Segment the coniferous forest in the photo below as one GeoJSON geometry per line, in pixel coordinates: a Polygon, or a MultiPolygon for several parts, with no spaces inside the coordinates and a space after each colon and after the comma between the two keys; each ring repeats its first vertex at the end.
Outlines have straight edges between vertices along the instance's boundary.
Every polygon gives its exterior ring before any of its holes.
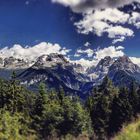
{"type": "Polygon", "coordinates": [[[93,140],[107,140],[115,137],[121,130],[124,124],[126,124],[137,118],[139,113],[140,103],[140,89],[136,87],[135,83],[132,83],[130,89],[123,87],[119,89],[114,86],[109,78],[105,77],[102,84],[96,88],[94,88],[91,94],[85,101],[81,100],[78,96],[74,96],[74,97],[66,95],[62,88],[57,92],[53,90],[46,90],[45,84],[41,83],[40,84],[38,93],[34,93],[28,90],[21,86],[19,81],[15,79],[15,76],[13,75],[10,81],[0,80],[0,139],[3,140],[49,140],[53,139],[72,140],[76,139],[93,140]]]}

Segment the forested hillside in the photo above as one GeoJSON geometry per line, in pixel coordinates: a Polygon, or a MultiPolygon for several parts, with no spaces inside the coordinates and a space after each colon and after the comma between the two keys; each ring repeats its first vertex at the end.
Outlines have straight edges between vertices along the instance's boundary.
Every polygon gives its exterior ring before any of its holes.
{"type": "Polygon", "coordinates": [[[9,140],[39,140],[46,139],[44,140],[59,139],[83,139],[104,140],[112,138],[121,130],[123,125],[129,122],[133,119],[136,118],[139,113],[140,103],[140,88],[136,87],[134,81],[131,85],[130,89],[123,87],[119,89],[113,86],[111,80],[107,77],[105,77],[102,84],[94,89],[90,96],[86,100],[82,100],[76,96],[66,96],[63,89],[61,87],[59,93],[54,90],[46,90],[45,84],[41,83],[40,84],[38,93],[34,93],[25,89],[25,88],[21,86],[19,81],[15,79],[15,75],[14,73],[10,81],[0,80],[0,139],[9,140]]]}

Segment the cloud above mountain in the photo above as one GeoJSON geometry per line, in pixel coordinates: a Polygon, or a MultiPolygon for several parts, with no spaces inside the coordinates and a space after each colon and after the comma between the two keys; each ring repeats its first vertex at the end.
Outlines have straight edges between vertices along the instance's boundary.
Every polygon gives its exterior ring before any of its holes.
{"type": "Polygon", "coordinates": [[[78,49],[77,50],[74,56],[79,55],[79,57],[83,55],[83,54],[87,55],[87,59],[85,58],[79,59],[76,57],[75,56],[75,60],[72,61],[71,58],[68,57],[71,50],[64,47],[62,47],[58,44],[54,44],[45,42],[42,42],[38,44],[33,46],[28,46],[24,47],[18,44],[16,44],[12,47],[11,48],[7,47],[2,48],[0,51],[0,57],[4,58],[8,58],[12,56],[12,57],[26,60],[31,61],[29,62],[36,61],[37,58],[45,54],[57,53],[60,54],[65,55],[66,58],[70,61],[74,63],[80,64],[84,66],[86,68],[92,65],[96,65],[100,60],[106,56],[111,56],[112,58],[122,56],[124,55],[123,49],[125,48],[121,46],[116,47],[114,46],[110,46],[103,49],[98,48],[98,49],[93,50],[89,48],[85,49],[86,50],[78,49]]]}
{"type": "MultiPolygon", "coordinates": [[[[118,47],[112,46],[108,46],[110,47],[106,47],[102,49],[100,49],[100,48],[93,51],[94,53],[93,52],[92,57],[93,55],[95,56],[90,58],[92,59],[80,58],[79,60],[71,61],[71,62],[75,63],[80,64],[85,67],[85,69],[92,66],[96,66],[100,60],[105,58],[106,56],[110,56],[112,58],[116,58],[121,57],[125,55],[124,50],[125,48],[122,46],[116,46],[118,47]]],[[[133,63],[138,65],[139,67],[140,65],[140,58],[136,57],[129,57],[133,63]]],[[[78,56],[76,57],[79,57],[83,54],[78,53],[79,51],[79,49],[78,49],[76,54],[74,54],[78,56]]],[[[84,53],[86,51],[85,49],[84,53]]]]}
{"type": "MultiPolygon", "coordinates": [[[[118,47],[112,46],[108,46],[110,47],[106,47],[102,49],[100,49],[100,48],[93,51],[92,54],[91,59],[88,59],[82,58],[78,60],[73,61],[78,64],[80,64],[87,68],[88,67],[93,66],[91,65],[96,65],[100,60],[107,56],[110,56],[111,58],[115,58],[125,55],[124,50],[123,52],[124,48],[123,46],[116,46],[118,47]]],[[[79,52],[79,48],[76,53],[76,55],[77,53],[79,58],[81,53],[81,55],[82,55],[81,51],[82,52],[84,53],[89,51],[84,50],[83,52],[80,48],[80,53],[77,52],[79,52]]],[[[89,52],[89,56],[91,53],[92,52],[89,52]]]]}
{"type": "MultiPolygon", "coordinates": [[[[64,48],[66,47],[62,47],[58,44],[54,44],[45,42],[43,42],[33,46],[28,46],[24,47],[18,44],[16,44],[12,47],[11,48],[7,47],[2,48],[0,51],[0,57],[5,58],[11,57],[22,59],[30,61],[28,62],[36,61],[36,59],[42,55],[47,54],[56,53],[64,55],[70,62],[80,64],[86,68],[95,65],[102,59],[107,56],[109,56],[112,58],[116,58],[125,55],[123,46],[116,46],[118,47],[112,46],[106,47],[102,49],[98,48],[98,49],[91,50],[93,49],[88,48],[84,50],[80,49],[77,49],[77,50],[74,56],[75,56],[75,60],[71,60],[71,56],[69,59],[68,54],[72,51],[69,49],[64,48]],[[87,56],[87,58],[76,58],[82,56],[82,54],[86,54],[87,56]]],[[[140,58],[132,57],[130,57],[133,63],[138,64],[140,67],[140,58]]]]}
{"type": "Polygon", "coordinates": [[[66,55],[72,50],[70,50],[60,46],[59,44],[55,44],[44,42],[41,43],[34,46],[28,47],[30,46],[25,47],[21,47],[23,46],[17,44],[10,48],[8,47],[2,48],[0,51],[0,57],[5,58],[12,56],[16,58],[24,59],[27,60],[34,61],[40,56],[46,54],[56,53],[66,55]]]}
{"type": "Polygon", "coordinates": [[[94,53],[95,52],[91,49],[89,48],[84,50],[82,49],[77,49],[77,50],[74,56],[77,57],[78,57],[83,54],[86,54],[88,58],[89,57],[92,57],[94,53]]]}

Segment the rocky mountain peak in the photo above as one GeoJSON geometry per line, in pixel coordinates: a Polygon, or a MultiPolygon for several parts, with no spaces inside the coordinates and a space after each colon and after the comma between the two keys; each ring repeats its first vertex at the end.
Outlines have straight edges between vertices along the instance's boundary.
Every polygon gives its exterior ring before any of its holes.
{"type": "Polygon", "coordinates": [[[123,63],[132,63],[132,62],[128,56],[124,55],[124,56],[118,58],[117,61],[123,63]]]}
{"type": "Polygon", "coordinates": [[[97,65],[98,66],[94,66],[88,69],[88,73],[100,72],[104,72],[108,71],[108,68],[112,65],[114,61],[110,56],[106,56],[103,60],[102,58],[97,65]]]}
{"type": "Polygon", "coordinates": [[[107,68],[111,66],[112,65],[114,61],[113,60],[110,56],[106,56],[105,58],[100,60],[96,67],[97,72],[99,69],[103,71],[107,68]]]}
{"type": "Polygon", "coordinates": [[[72,66],[77,73],[85,73],[85,71],[82,65],[80,64],[73,63],[72,66]]]}
{"type": "Polygon", "coordinates": [[[137,81],[139,84],[140,80],[140,67],[132,62],[129,57],[125,56],[121,56],[123,57],[120,57],[113,63],[109,69],[108,75],[112,81],[113,81],[115,85],[120,86],[124,85],[125,86],[130,87],[130,86],[133,80],[134,82],[134,80],[137,81]]]}
{"type": "Polygon", "coordinates": [[[136,72],[140,72],[140,68],[130,60],[130,58],[126,56],[121,56],[123,57],[119,57],[113,64],[110,68],[110,70],[116,70],[114,71],[119,70],[128,71],[133,73],[136,72]]]}
{"type": "Polygon", "coordinates": [[[15,58],[12,56],[10,57],[2,59],[4,58],[0,58],[0,62],[1,68],[12,69],[16,69],[25,68],[29,67],[28,61],[27,63],[25,60],[17,58],[15,58]]]}
{"type": "Polygon", "coordinates": [[[69,63],[63,55],[55,53],[54,53],[47,55],[43,55],[39,57],[33,66],[35,69],[35,67],[38,68],[52,67],[57,65],[60,64],[64,65],[69,63]]]}
{"type": "Polygon", "coordinates": [[[89,69],[88,68],[87,74],[88,72],[88,75],[92,81],[95,81],[96,79],[96,83],[98,80],[98,82],[102,81],[102,80],[107,73],[108,73],[109,69],[109,67],[113,64],[114,60],[109,56],[108,56],[103,59],[101,59],[97,65],[98,66],[94,66],[89,69]]]}

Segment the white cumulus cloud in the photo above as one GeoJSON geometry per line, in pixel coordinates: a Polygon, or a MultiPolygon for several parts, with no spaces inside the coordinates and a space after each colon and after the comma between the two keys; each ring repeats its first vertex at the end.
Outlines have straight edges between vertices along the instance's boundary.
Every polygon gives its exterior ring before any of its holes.
{"type": "Polygon", "coordinates": [[[109,57],[114,58],[119,57],[124,55],[123,49],[125,48],[118,46],[120,47],[110,46],[109,47],[102,49],[97,50],[96,54],[95,52],[96,56],[95,57],[98,61],[102,59],[107,56],[111,56],[109,57]]]}
{"type": "Polygon", "coordinates": [[[57,53],[65,55],[70,52],[70,50],[65,48],[62,48],[59,44],[55,44],[44,42],[41,43],[34,46],[28,47],[22,47],[22,46],[17,44],[10,48],[6,47],[1,49],[0,52],[0,57],[4,58],[12,56],[16,58],[20,58],[28,60],[33,61],[40,56],[46,54],[57,53]]]}
{"type": "Polygon", "coordinates": [[[139,67],[140,65],[140,58],[134,57],[129,57],[133,63],[138,65],[139,67]]]}
{"type": "Polygon", "coordinates": [[[95,59],[91,60],[86,59],[82,58],[78,60],[75,60],[71,61],[72,63],[81,64],[85,70],[89,67],[90,67],[97,64],[97,61],[95,59]]]}
{"type": "Polygon", "coordinates": [[[92,33],[98,35],[96,36],[101,36],[105,33],[107,33],[109,38],[113,39],[113,44],[124,41],[126,37],[130,37],[134,35],[134,32],[130,29],[126,27],[124,27],[124,24],[128,22],[130,19],[130,15],[119,10],[115,8],[116,9],[107,8],[109,9],[101,10],[97,10],[93,12],[89,13],[83,14],[83,19],[82,19],[79,21],[74,23],[74,24],[77,28],[78,33],[89,35],[87,34],[92,33]]]}
{"type": "Polygon", "coordinates": [[[83,58],[82,58],[78,60],[72,61],[78,64],[80,64],[86,68],[90,67],[94,65],[94,66],[97,65],[98,62],[102,59],[107,56],[111,56],[109,57],[114,58],[120,57],[124,55],[125,55],[123,51],[124,49],[124,47],[122,46],[116,46],[118,47],[112,46],[108,46],[110,47],[107,47],[103,49],[94,50],[94,58],[93,58],[90,60],[83,58]]]}
{"type": "Polygon", "coordinates": [[[89,47],[91,44],[88,42],[87,41],[84,45],[85,47],[89,47]]]}
{"type": "Polygon", "coordinates": [[[112,44],[116,44],[118,42],[122,42],[126,39],[125,38],[124,36],[119,37],[121,38],[115,39],[112,41],[112,44]]]}
{"type": "Polygon", "coordinates": [[[140,3],[140,0],[52,0],[52,2],[55,2],[71,8],[74,12],[86,12],[90,10],[100,9],[113,8],[122,7],[126,5],[130,4],[134,2],[136,2],[140,3]]]}
{"type": "Polygon", "coordinates": [[[76,57],[78,57],[83,54],[85,54],[89,57],[92,57],[94,53],[94,51],[93,50],[89,48],[89,49],[84,50],[82,49],[77,49],[76,53],[75,54],[76,57]]]}
{"type": "Polygon", "coordinates": [[[140,13],[136,12],[132,12],[131,15],[130,19],[129,20],[129,24],[135,25],[134,26],[138,29],[140,29],[140,13]]]}
{"type": "Polygon", "coordinates": [[[126,49],[122,46],[118,46],[117,48],[116,46],[116,50],[122,50],[126,49]]]}
{"type": "Polygon", "coordinates": [[[129,28],[125,26],[127,24],[135,26],[138,30],[140,27],[140,13],[132,11],[134,10],[138,7],[140,7],[140,0],[52,0],[52,2],[60,4],[71,8],[73,12],[78,12],[82,14],[83,18],[80,20],[74,23],[77,29],[78,33],[85,34],[87,35],[91,33],[98,35],[96,36],[101,36],[105,33],[107,33],[108,37],[112,39],[112,44],[116,44],[118,42],[122,42],[128,37],[134,36],[134,31],[133,31],[130,26],[129,28]],[[126,12],[119,10],[120,6],[121,8],[130,4],[134,7],[133,8],[126,12]]]}
{"type": "Polygon", "coordinates": [[[130,37],[134,35],[134,33],[131,29],[120,26],[112,26],[114,27],[109,27],[109,28],[105,30],[108,34],[108,37],[111,38],[117,38],[126,37],[130,37]]]}

